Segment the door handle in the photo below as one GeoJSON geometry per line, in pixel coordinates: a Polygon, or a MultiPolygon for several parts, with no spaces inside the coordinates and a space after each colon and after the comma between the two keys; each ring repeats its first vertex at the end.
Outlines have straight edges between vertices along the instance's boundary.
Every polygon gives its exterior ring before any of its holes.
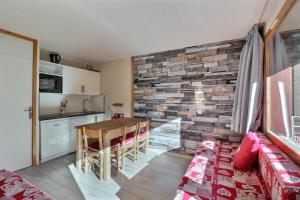
{"type": "Polygon", "coordinates": [[[30,107],[24,109],[24,112],[32,112],[32,106],[28,106],[30,107]]]}
{"type": "Polygon", "coordinates": [[[30,107],[24,109],[24,112],[28,112],[28,115],[29,119],[32,119],[32,106],[28,106],[30,107]]]}

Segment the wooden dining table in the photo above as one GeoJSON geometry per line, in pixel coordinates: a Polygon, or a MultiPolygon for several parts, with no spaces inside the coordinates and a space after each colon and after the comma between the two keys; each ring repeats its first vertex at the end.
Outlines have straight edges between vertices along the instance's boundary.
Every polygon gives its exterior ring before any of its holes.
{"type": "Polygon", "coordinates": [[[106,180],[110,179],[111,175],[111,140],[115,138],[119,137],[123,134],[121,130],[123,127],[127,126],[131,126],[136,124],[140,122],[144,122],[148,120],[147,119],[139,118],[119,118],[117,119],[107,120],[105,121],[87,124],[82,125],[78,126],[75,127],[77,131],[76,157],[76,166],[78,169],[82,169],[82,164],[83,144],[82,140],[83,142],[82,128],[84,127],[88,129],[95,130],[101,130],[103,135],[103,143],[104,165],[104,180],[106,180]]]}

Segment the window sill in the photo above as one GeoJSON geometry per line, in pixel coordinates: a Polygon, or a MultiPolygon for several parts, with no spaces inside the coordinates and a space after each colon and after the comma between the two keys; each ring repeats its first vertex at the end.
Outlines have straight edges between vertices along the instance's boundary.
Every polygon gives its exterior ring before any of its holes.
{"type": "Polygon", "coordinates": [[[267,134],[274,144],[275,144],[282,150],[293,160],[299,165],[300,165],[300,144],[297,143],[290,140],[284,136],[279,136],[275,133],[268,129],[267,134]]]}

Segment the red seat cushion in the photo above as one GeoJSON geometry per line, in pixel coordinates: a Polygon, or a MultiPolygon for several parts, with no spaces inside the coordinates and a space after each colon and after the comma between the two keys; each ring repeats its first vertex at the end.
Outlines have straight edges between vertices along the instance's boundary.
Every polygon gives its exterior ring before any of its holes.
{"type": "Polygon", "coordinates": [[[251,132],[248,132],[243,139],[239,147],[239,149],[237,153],[234,156],[233,162],[235,167],[240,169],[243,170],[249,170],[254,168],[254,165],[257,159],[258,152],[259,148],[259,141],[255,133],[251,132]]]}
{"type": "Polygon", "coordinates": [[[88,149],[92,151],[99,151],[99,143],[100,142],[96,141],[95,142],[88,144],[88,149]]]}
{"type": "MultiPolygon", "coordinates": [[[[111,146],[116,146],[120,144],[121,144],[122,140],[122,136],[111,140],[111,146]]],[[[128,144],[134,141],[134,135],[130,133],[126,135],[125,142],[124,144],[128,144]]]]}
{"type": "Polygon", "coordinates": [[[124,144],[128,144],[134,141],[134,134],[130,133],[126,135],[125,142],[124,144]]]}
{"type": "Polygon", "coordinates": [[[139,139],[140,138],[144,138],[146,136],[146,132],[142,131],[138,134],[139,139]]]}
{"type": "Polygon", "coordinates": [[[113,147],[119,145],[121,142],[121,137],[113,139],[111,141],[111,146],[113,147]]]}

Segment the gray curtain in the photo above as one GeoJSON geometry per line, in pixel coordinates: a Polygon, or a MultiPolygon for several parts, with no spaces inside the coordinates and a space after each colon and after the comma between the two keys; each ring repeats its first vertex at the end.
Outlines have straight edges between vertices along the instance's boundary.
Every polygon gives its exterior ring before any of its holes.
{"type": "Polygon", "coordinates": [[[246,38],[246,42],[242,50],[240,57],[238,77],[235,95],[232,121],[231,128],[235,132],[243,134],[250,130],[255,131],[261,126],[262,110],[263,83],[263,48],[264,46],[263,41],[259,33],[257,25],[254,25],[248,34],[246,38]]]}
{"type": "Polygon", "coordinates": [[[289,67],[286,49],[284,42],[282,38],[279,33],[280,32],[276,32],[273,36],[268,45],[269,45],[269,49],[270,55],[269,53],[270,58],[269,58],[271,69],[271,74],[274,74],[285,69],[285,68],[289,67]]]}

